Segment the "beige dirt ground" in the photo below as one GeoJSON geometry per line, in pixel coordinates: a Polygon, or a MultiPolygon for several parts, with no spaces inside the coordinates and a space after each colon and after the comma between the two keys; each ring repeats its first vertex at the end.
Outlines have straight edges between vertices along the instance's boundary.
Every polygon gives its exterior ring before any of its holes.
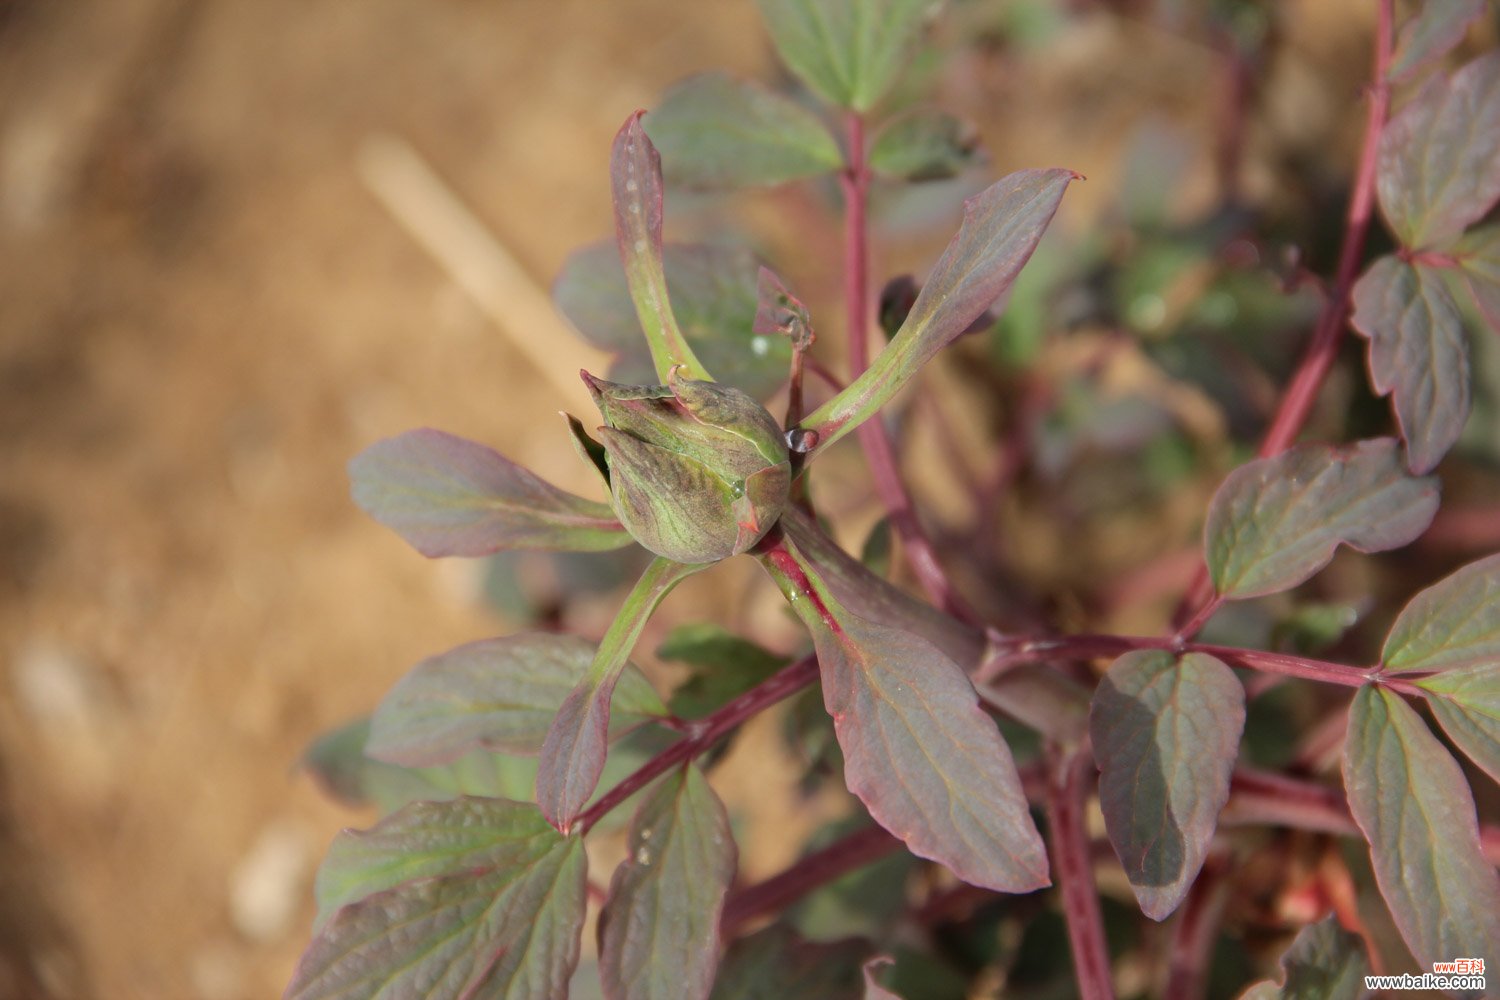
{"type": "MultiPolygon", "coordinates": [[[[556,322],[497,327],[374,198],[358,157],[372,135],[393,136],[420,152],[543,289],[569,249],[608,231],[605,151],[618,123],[676,78],[705,67],[771,72],[752,3],[578,0],[0,0],[0,998],[245,998],[278,995],[309,932],[311,871],[335,830],[361,818],[323,800],[293,764],[315,733],[364,711],[417,658],[506,627],[476,602],[471,573],[422,561],[348,503],[343,462],[373,438],[427,424],[491,442],[564,485],[588,489],[553,414],[565,400],[516,344],[552,334],[556,322]]],[[[944,83],[952,102],[981,121],[999,169],[1062,162],[1095,178],[1077,197],[1078,221],[1105,195],[1121,138],[1145,108],[1200,128],[1215,114],[1209,52],[1104,16],[1066,48],[1010,69],[965,55],[944,83]]],[[[776,767],[757,770],[753,753],[722,776],[732,807],[760,816],[763,827],[807,826],[776,767]]],[[[742,604],[751,578],[733,574],[669,604],[667,618],[742,604]]],[[[752,835],[745,857],[752,874],[775,870],[793,844],[752,835]]],[[[826,298],[832,267],[812,250],[786,266],[826,298]]],[[[1298,109],[1294,121],[1346,141],[1336,105],[1298,109]]],[[[1358,62],[1358,30],[1320,55],[1358,62]]],[[[576,368],[577,346],[557,344],[560,369],[576,368]]],[[[580,611],[581,627],[600,629],[602,608],[580,611]]],[[[926,260],[932,241],[903,251],[926,260]]]]}

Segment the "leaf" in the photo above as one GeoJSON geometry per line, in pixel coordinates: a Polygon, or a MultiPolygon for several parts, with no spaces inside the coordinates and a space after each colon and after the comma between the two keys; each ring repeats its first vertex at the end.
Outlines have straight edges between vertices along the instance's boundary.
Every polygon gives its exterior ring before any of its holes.
{"type": "MultiPolygon", "coordinates": [[[[530,633],[478,641],[422,661],[397,683],[376,711],[365,753],[381,761],[415,767],[446,763],[477,748],[526,755],[539,752],[555,715],[573,688],[585,677],[596,650],[593,644],[572,635],[530,633]]],[[[668,713],[650,683],[633,665],[626,664],[613,694],[612,735],[668,713]]]]}
{"type": "Polygon", "coordinates": [[[1468,350],[1461,316],[1439,273],[1422,265],[1414,266],[1388,254],[1373,263],[1353,288],[1353,326],[1370,341],[1370,373],[1376,394],[1391,395],[1407,447],[1409,469],[1421,475],[1433,469],[1461,434],[1470,411],[1470,375],[1468,350]]]}
{"type": "Polygon", "coordinates": [[[1050,222],[1069,183],[1080,175],[1061,169],[1019,171],[1007,176],[966,202],[960,230],[942,254],[897,335],[865,373],[803,421],[804,426],[816,429],[819,438],[816,450],[822,450],[880,410],[925,363],[970,327],[971,323],[1003,297],[1031,255],[1050,222]]]}
{"type": "Polygon", "coordinates": [[[1386,79],[1393,83],[1403,80],[1425,65],[1440,58],[1460,42],[1471,24],[1481,16],[1485,7],[1485,0],[1422,0],[1418,12],[1402,26],[1386,79]]]}
{"type": "Polygon", "coordinates": [[[1481,852],[1473,799],[1460,767],[1398,694],[1367,684],[1357,692],[1351,707],[1343,770],[1351,813],[1370,844],[1372,864],[1380,890],[1412,954],[1424,966],[1458,957],[1479,957],[1500,954],[1500,878],[1481,852]]]}
{"type": "Polygon", "coordinates": [[[1145,650],[1126,653],[1113,662],[1094,695],[1089,727],[1100,771],[1099,794],[1107,832],[1145,915],[1155,920],[1163,920],[1179,906],[1200,871],[1228,793],[1245,719],[1244,689],[1230,668],[1212,656],[1191,652],[1179,658],[1167,651],[1145,650]]]}
{"type": "Polygon", "coordinates": [[[712,989],[719,950],[719,920],[726,893],[736,873],[737,852],[725,809],[699,770],[690,765],[663,782],[638,808],[630,831],[626,858],[616,870],[600,923],[600,970],[606,998],[617,1000],[703,1000],[712,989]]]}
{"type": "Polygon", "coordinates": [[[1307,579],[1328,563],[1339,543],[1367,553],[1400,547],[1412,541],[1427,528],[1439,504],[1436,478],[1408,476],[1397,458],[1395,440],[1382,437],[1342,447],[1304,444],[1272,457],[1249,462],[1228,475],[1211,502],[1205,530],[1206,557],[1216,589],[1224,598],[1241,599],[1287,590],[1307,579]]]}
{"type": "Polygon", "coordinates": [[[617,243],[630,295],[651,352],[657,384],[667,384],[673,368],[681,366],[683,377],[698,380],[712,380],[710,375],[698,360],[679,327],[669,299],[663,260],[663,192],[660,156],[639,123],[644,112],[637,111],[621,127],[612,146],[610,168],[617,243]]]}
{"type": "Polygon", "coordinates": [[[433,429],[419,429],[374,443],[349,462],[353,499],[374,519],[394,531],[426,557],[481,556],[516,548],[600,551],[619,548],[632,542],[607,505],[562,491],[483,445],[433,429]]]}
{"type": "Polygon", "coordinates": [[[1370,995],[1364,984],[1364,976],[1370,971],[1359,936],[1343,930],[1334,916],[1330,915],[1320,922],[1304,926],[1281,959],[1282,982],[1280,986],[1268,981],[1257,985],[1243,995],[1241,1000],[1359,1000],[1370,995]]]}
{"type": "Polygon", "coordinates": [[[667,183],[700,190],[723,190],[776,185],[829,173],[842,167],[843,156],[837,143],[819,118],[803,106],[760,85],[717,71],[688,77],[667,91],[658,107],[645,118],[646,132],[662,156],[664,175],[667,183]]]}
{"type": "Polygon", "coordinates": [[[1453,248],[1453,254],[1464,272],[1470,291],[1481,314],[1493,332],[1500,336],[1500,226],[1481,226],[1467,232],[1453,248]]]}
{"type": "Polygon", "coordinates": [[[1046,852],[1030,814],[1013,759],[994,722],[980,708],[973,688],[959,667],[930,642],[914,634],[862,619],[843,607],[820,578],[818,568],[789,546],[763,560],[812,634],[821,671],[824,700],[845,759],[845,782],[878,823],[920,856],[940,862],[970,884],[1005,892],[1025,892],[1048,885],[1046,852]]]}
{"type": "MultiPolygon", "coordinates": [[[[752,329],[756,312],[759,262],[752,253],[739,248],[686,244],[667,244],[663,249],[666,280],[675,317],[693,349],[721,381],[763,399],[775,393],[786,380],[791,352],[785,338],[755,333],[752,329]]],[[[632,303],[617,251],[610,244],[595,244],[576,251],[566,260],[553,288],[553,296],[559,310],[588,342],[618,355],[610,379],[628,383],[655,380],[646,339],[632,303]]]]}
{"type": "Polygon", "coordinates": [[[1435,74],[1412,100],[1390,120],[1380,139],[1376,176],[1377,192],[1384,215],[1404,247],[1415,250],[1427,249],[1453,238],[1485,215],[1500,195],[1500,52],[1490,52],[1452,74],[1435,74]]]}
{"type": "Polygon", "coordinates": [[[1415,596],[1399,615],[1386,640],[1381,662],[1391,672],[1438,671],[1416,683],[1432,695],[1428,700],[1435,717],[1460,749],[1495,779],[1500,782],[1500,555],[1494,555],[1464,567],[1415,596]]]}
{"type": "MultiPolygon", "coordinates": [[[[868,567],[841,550],[805,513],[789,507],[779,522],[798,551],[818,567],[821,582],[853,615],[910,632],[931,643],[967,672],[977,668],[986,652],[986,636],[874,575],[868,567]]],[[[1079,684],[1048,665],[1022,664],[1005,672],[980,692],[984,700],[1023,724],[1055,739],[1068,740],[1080,735],[1087,720],[1088,692],[1079,684]]]]}
{"type": "Polygon", "coordinates": [[[862,995],[860,964],[870,948],[863,941],[851,940],[828,943],[812,943],[802,940],[784,924],[778,923],[732,943],[721,964],[710,1000],[859,1000],[862,995]]]}
{"type": "Polygon", "coordinates": [[[714,624],[701,623],[681,626],[674,629],[656,651],[657,658],[666,661],[683,663],[691,669],[691,676],[673,692],[670,701],[673,714],[686,719],[701,718],[767,679],[788,663],[789,658],[775,654],[714,624]]]}
{"type": "Polygon", "coordinates": [[[599,645],[587,672],[563,701],[546,734],[540,754],[536,785],[537,801],[548,821],[565,833],[594,794],[606,763],[613,693],[628,664],[628,658],[647,621],[661,601],[682,580],[707,566],[678,564],[659,556],[649,565],[629,595],[599,645]]]}
{"type": "Polygon", "coordinates": [[[1384,645],[1381,663],[1388,671],[1440,671],[1500,663],[1500,555],[1493,555],[1464,567],[1414,596],[1393,623],[1384,645]]]}
{"type": "Polygon", "coordinates": [[[977,134],[971,125],[949,114],[931,109],[919,109],[902,114],[885,125],[875,137],[869,155],[869,166],[877,174],[892,179],[913,182],[946,179],[984,162],[977,134]]]}
{"type": "Polygon", "coordinates": [[[813,90],[833,104],[862,112],[872,109],[894,84],[914,48],[927,16],[941,6],[941,0],[758,0],[761,12],[776,48],[784,63],[813,90]]]}
{"type": "Polygon", "coordinates": [[[806,350],[813,344],[815,337],[810,315],[805,305],[788,289],[783,281],[769,268],[762,266],[758,270],[757,287],[757,308],[752,327],[755,333],[761,335],[779,335],[787,338],[794,350],[806,350]]]}
{"type": "Polygon", "coordinates": [[[530,805],[501,800],[469,799],[448,803],[415,805],[364,834],[344,833],[335,843],[320,875],[320,898],[341,904],[304,953],[285,996],[290,1000],[357,996],[430,997],[504,996],[510,1000],[550,1000],[563,995],[577,959],[586,903],[587,864],[581,840],[561,838],[530,805]]]}
{"type": "Polygon", "coordinates": [[[1496,781],[1500,783],[1500,663],[1491,663],[1449,670],[1417,682],[1420,686],[1438,697],[1429,697],[1429,705],[1444,730],[1461,750],[1496,781]]]}
{"type": "Polygon", "coordinates": [[[875,976],[882,970],[893,966],[894,962],[891,958],[881,955],[870,959],[863,964],[863,972],[865,983],[864,1000],[902,1000],[899,996],[882,986],[875,976]]]}

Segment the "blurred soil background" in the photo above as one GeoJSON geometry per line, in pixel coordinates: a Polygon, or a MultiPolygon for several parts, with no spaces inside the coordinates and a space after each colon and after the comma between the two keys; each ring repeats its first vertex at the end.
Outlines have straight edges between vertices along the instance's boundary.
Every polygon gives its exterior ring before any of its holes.
{"type": "MultiPolygon", "coordinates": [[[[253,998],[278,996],[310,931],[312,872],[336,829],[369,819],[325,799],[296,765],[313,736],[367,710],[420,657],[517,626],[485,601],[480,570],[424,561],[352,506],[343,464],[368,442],[410,427],[432,425],[487,442],[566,487],[591,491],[555,411],[589,412],[572,372],[596,360],[544,307],[547,286],[571,248],[609,234],[607,150],[620,121],[683,75],[713,66],[769,80],[778,72],[750,0],[697,4],[655,0],[0,0],[0,998],[253,998]],[[491,298],[488,312],[391,212],[392,200],[420,213],[433,206],[402,162],[413,149],[518,263],[522,276],[494,275],[458,236],[456,258],[491,298]]],[[[930,73],[942,104],[978,123],[996,175],[1023,166],[1068,165],[1091,178],[1070,195],[1059,225],[1081,231],[1117,196],[1125,151],[1147,123],[1165,121],[1195,142],[1178,193],[1185,205],[1216,197],[1212,154],[1227,87],[1220,53],[1191,32],[1195,4],[1025,6],[1069,21],[1042,46],[1012,45],[1015,3],[956,1],[934,40],[952,58],[930,73]]],[[[1369,15],[1355,0],[1300,0],[1277,7],[1285,42],[1264,74],[1241,177],[1248,200],[1271,198],[1276,180],[1263,149],[1298,149],[1338,177],[1357,137],[1369,15]]],[[[837,237],[817,191],[752,196],[744,213],[761,246],[823,316],[834,317],[837,237]]],[[[745,830],[745,872],[764,877],[789,859],[785,829],[812,826],[774,755],[744,750],[714,778],[745,830]]],[[[667,622],[726,610],[735,624],[763,615],[769,588],[734,566],[686,586],[664,609],[667,622]]],[[[930,261],[957,221],[957,202],[888,244],[880,274],[930,261]]],[[[873,518],[852,452],[821,487],[832,502],[873,518]]],[[[617,599],[605,593],[568,610],[568,623],[597,636],[617,599]]],[[[963,518],[941,478],[918,478],[938,517],[963,518]]],[[[1189,543],[1203,496],[1193,494],[1171,538],[1189,543]]],[[[837,322],[824,321],[826,358],[838,362],[837,322]]],[[[722,221],[708,208],[692,225],[722,221]]]]}

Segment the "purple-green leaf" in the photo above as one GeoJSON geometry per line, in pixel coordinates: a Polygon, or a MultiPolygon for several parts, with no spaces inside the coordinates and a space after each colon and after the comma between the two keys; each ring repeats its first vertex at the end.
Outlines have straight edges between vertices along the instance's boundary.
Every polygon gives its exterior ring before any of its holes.
{"type": "Polygon", "coordinates": [[[941,0],[758,0],[761,12],[776,48],[785,64],[814,91],[833,104],[863,112],[872,109],[896,82],[920,36],[926,18],[941,5],[941,0]]]}
{"type": "Polygon", "coordinates": [[[1366,685],[1357,692],[1350,710],[1343,769],[1350,810],[1370,845],[1375,878],[1403,937],[1421,966],[1462,957],[1486,957],[1500,954],[1500,878],[1481,850],[1473,797],[1459,765],[1400,696],[1377,685],[1366,685]]]}
{"type": "Polygon", "coordinates": [[[1006,892],[1027,892],[1048,884],[1046,854],[1025,799],[1012,756],[993,721],[980,708],[976,693],[961,669],[938,648],[920,636],[858,617],[840,604],[813,564],[788,545],[762,560],[812,634],[821,672],[824,700],[845,759],[845,782],[879,824],[904,842],[913,853],[940,862],[970,884],[1006,892]]]}
{"type": "MultiPolygon", "coordinates": [[[[583,638],[562,634],[530,633],[478,641],[422,661],[390,690],[374,715],[366,753],[379,760],[416,767],[447,763],[477,748],[526,755],[538,754],[551,723],[567,696],[585,676],[597,650],[583,638]]],[[[613,692],[612,735],[651,719],[663,717],[668,713],[646,677],[627,663],[613,692]]]]}
{"type": "Polygon", "coordinates": [[[615,873],[600,923],[600,974],[607,1000],[704,1000],[712,990],[719,949],[719,920],[724,898],[736,872],[737,852],[725,809],[699,770],[691,764],[664,781],[640,805],[630,828],[626,857],[615,873]]]}
{"type": "Polygon", "coordinates": [[[1464,567],[1415,596],[1394,622],[1385,644],[1382,661],[1388,671],[1437,671],[1416,683],[1428,692],[1432,712],[1460,750],[1500,782],[1500,555],[1494,555],[1464,567]]]}
{"type": "Polygon", "coordinates": [[[1396,440],[1382,437],[1342,447],[1308,444],[1239,467],[1226,478],[1212,500],[1205,529],[1206,558],[1217,593],[1228,598],[1250,598],[1295,587],[1327,564],[1340,543],[1366,553],[1397,548],[1414,540],[1430,523],[1439,503],[1437,479],[1409,476],[1398,456],[1396,440]]]}
{"type": "Polygon", "coordinates": [[[892,179],[913,182],[951,178],[964,170],[985,162],[976,131],[971,125],[949,114],[929,108],[921,108],[903,114],[886,124],[875,136],[869,154],[869,166],[876,174],[892,179]]]}
{"type": "Polygon", "coordinates": [[[1281,958],[1282,980],[1280,985],[1269,981],[1258,983],[1243,994],[1239,1000],[1359,1000],[1370,995],[1364,984],[1364,977],[1370,970],[1359,936],[1342,929],[1334,916],[1330,915],[1320,922],[1302,927],[1288,951],[1281,958]]]}
{"type": "Polygon", "coordinates": [[[1399,82],[1430,62],[1440,58],[1460,42],[1471,24],[1481,16],[1486,6],[1485,0],[1422,0],[1417,13],[1402,26],[1387,74],[1388,81],[1399,82]]]}
{"type": "Polygon", "coordinates": [[[1376,394],[1391,396],[1407,448],[1409,469],[1416,474],[1424,474],[1434,468],[1460,435],[1470,411],[1470,369],[1466,337],[1461,315],[1439,272],[1423,265],[1413,265],[1388,254],[1373,263],[1353,288],[1353,326],[1370,341],[1369,369],[1376,394]]]}
{"type": "Polygon", "coordinates": [[[1448,670],[1417,682],[1419,686],[1430,692],[1429,706],[1445,732],[1464,753],[1496,781],[1500,783],[1500,662],[1492,662],[1448,670]]]}
{"type": "Polygon", "coordinates": [[[619,548],[632,541],[607,505],[562,491],[485,446],[438,430],[419,429],[377,442],[349,461],[353,498],[360,507],[428,557],[489,555],[504,549],[550,549],[580,551],[601,551],[619,548]]]}
{"type": "Polygon", "coordinates": [[[1006,294],[1047,228],[1069,183],[1080,176],[1066,169],[1025,170],[1007,176],[966,202],[961,228],[940,257],[896,336],[865,373],[802,422],[820,435],[815,450],[822,450],[874,415],[930,360],[1006,294]]]}
{"type": "MultiPolygon", "coordinates": [[[[842,550],[805,513],[789,507],[780,522],[789,539],[808,560],[817,565],[822,583],[853,615],[910,632],[937,646],[944,654],[968,673],[979,666],[986,652],[986,636],[914,597],[871,572],[869,568],[842,550]]],[[[1087,721],[1088,690],[1048,664],[1021,664],[1004,672],[980,691],[983,700],[1023,724],[1051,738],[1068,741],[1080,735],[1087,721]]]]}
{"type": "Polygon", "coordinates": [[[1493,555],[1462,568],[1413,597],[1393,623],[1383,647],[1382,664],[1389,671],[1444,671],[1460,668],[1500,664],[1500,555],[1493,555]]]}
{"type": "Polygon", "coordinates": [[[1390,122],[1381,136],[1376,173],[1377,192],[1384,215],[1402,244],[1412,250],[1429,249],[1455,237],[1485,215],[1500,195],[1500,52],[1490,52],[1450,75],[1436,73],[1390,122]]]}
{"type": "Polygon", "coordinates": [[[784,923],[776,923],[763,930],[734,942],[726,951],[710,1000],[858,1000],[862,996],[860,963],[868,952],[868,945],[858,939],[819,944],[802,940],[784,923]]]}
{"type": "Polygon", "coordinates": [[[563,701],[546,734],[539,757],[536,785],[537,801],[547,819],[560,830],[567,831],[596,790],[607,759],[612,695],[628,664],[628,658],[649,617],[664,598],[682,580],[706,566],[678,564],[659,557],[650,564],[629,595],[599,645],[588,671],[563,701]]]}
{"type": "Polygon", "coordinates": [[[586,903],[587,864],[581,840],[560,837],[530,805],[501,800],[467,799],[449,803],[413,805],[366,833],[345,833],[335,842],[319,879],[320,900],[336,909],[305,952],[285,995],[290,1000],[359,996],[445,998],[502,996],[516,1000],[555,1000],[563,995],[577,959],[586,903]]]}
{"type": "Polygon", "coordinates": [[[666,182],[698,190],[730,190],[748,187],[772,186],[829,173],[842,167],[843,157],[838,145],[823,122],[803,105],[754,83],[717,71],[689,77],[671,88],[645,120],[646,131],[661,154],[666,182]]]}
{"type": "Polygon", "coordinates": [[[1472,296],[1481,314],[1493,332],[1500,336],[1500,226],[1481,226],[1468,231],[1454,246],[1451,251],[1464,273],[1472,296]]]}
{"type": "Polygon", "coordinates": [[[1099,795],[1107,832],[1145,915],[1161,921],[1178,907],[1200,870],[1225,802],[1245,720],[1244,688],[1224,663],[1201,652],[1178,656],[1166,651],[1133,651],[1116,659],[1098,686],[1092,705],[1090,727],[1095,757],[1100,766],[1099,795]]]}
{"type": "MultiPolygon", "coordinates": [[[[675,318],[694,351],[719,380],[763,399],[773,394],[786,380],[791,349],[785,338],[754,332],[760,262],[743,248],[690,244],[666,244],[663,249],[664,270],[675,318]]],[[[610,377],[614,381],[632,383],[656,381],[650,351],[634,307],[615,245],[600,243],[581,248],[566,260],[553,288],[553,301],[577,331],[590,343],[617,355],[610,377]]]]}
{"type": "Polygon", "coordinates": [[[684,377],[706,381],[712,378],[697,358],[677,322],[669,298],[663,259],[663,188],[660,157],[640,124],[643,112],[635,112],[621,127],[613,143],[610,166],[617,244],[633,304],[651,352],[658,383],[665,385],[674,367],[681,366],[684,377]]]}

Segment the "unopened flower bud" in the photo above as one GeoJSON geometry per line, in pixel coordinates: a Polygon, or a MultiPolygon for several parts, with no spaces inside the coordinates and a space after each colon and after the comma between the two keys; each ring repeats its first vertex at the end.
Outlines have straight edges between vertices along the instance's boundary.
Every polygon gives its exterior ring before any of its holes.
{"type": "Polygon", "coordinates": [[[674,371],[667,386],[633,386],[608,382],[583,373],[606,424],[599,431],[607,457],[613,506],[621,522],[640,544],[657,554],[682,563],[711,563],[748,550],[773,526],[789,498],[790,472],[787,449],[778,423],[756,400],[739,390],[718,383],[678,378],[674,371]]]}

